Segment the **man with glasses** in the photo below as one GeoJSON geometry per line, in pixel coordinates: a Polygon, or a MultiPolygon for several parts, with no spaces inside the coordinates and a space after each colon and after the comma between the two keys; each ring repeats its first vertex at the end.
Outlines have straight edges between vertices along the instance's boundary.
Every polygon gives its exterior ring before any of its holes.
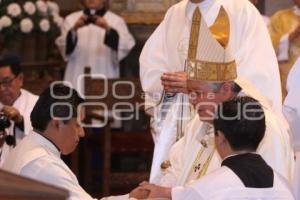
{"type": "Polygon", "coordinates": [[[6,158],[10,150],[16,146],[21,139],[29,133],[32,128],[29,116],[36,102],[38,97],[27,91],[22,89],[23,83],[23,73],[21,72],[20,61],[18,57],[14,55],[2,55],[0,58],[0,122],[0,126],[1,136],[2,134],[0,143],[1,147],[0,154],[0,167],[6,158]]]}

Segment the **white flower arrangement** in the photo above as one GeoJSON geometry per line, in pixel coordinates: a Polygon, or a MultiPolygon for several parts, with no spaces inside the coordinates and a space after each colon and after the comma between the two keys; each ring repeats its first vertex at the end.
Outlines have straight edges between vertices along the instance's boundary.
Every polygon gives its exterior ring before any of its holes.
{"type": "Polygon", "coordinates": [[[11,3],[7,8],[7,12],[10,16],[14,17],[18,17],[21,13],[21,7],[16,3],[11,3]]]}
{"type": "Polygon", "coordinates": [[[46,3],[42,0],[38,0],[36,3],[37,9],[42,13],[47,13],[48,8],[46,3]]]}
{"type": "Polygon", "coordinates": [[[42,0],[30,0],[22,1],[8,0],[2,1],[0,0],[0,37],[5,39],[3,41],[13,41],[18,35],[23,34],[46,34],[51,37],[55,37],[59,33],[60,27],[63,23],[63,19],[59,15],[59,7],[56,3],[52,1],[42,0]]]}
{"type": "Polygon", "coordinates": [[[28,1],[28,2],[25,3],[23,7],[25,12],[30,15],[31,15],[35,14],[36,10],[36,7],[34,3],[28,1]]]}
{"type": "Polygon", "coordinates": [[[40,29],[44,32],[48,32],[50,28],[50,24],[48,20],[46,19],[42,19],[39,24],[40,29]]]}
{"type": "Polygon", "coordinates": [[[20,28],[23,33],[30,33],[32,31],[33,27],[33,23],[31,19],[29,18],[25,18],[24,20],[23,18],[20,24],[20,28]]]}
{"type": "Polygon", "coordinates": [[[10,17],[6,16],[2,16],[0,19],[0,25],[2,28],[6,28],[11,26],[12,25],[12,21],[10,17]]]}

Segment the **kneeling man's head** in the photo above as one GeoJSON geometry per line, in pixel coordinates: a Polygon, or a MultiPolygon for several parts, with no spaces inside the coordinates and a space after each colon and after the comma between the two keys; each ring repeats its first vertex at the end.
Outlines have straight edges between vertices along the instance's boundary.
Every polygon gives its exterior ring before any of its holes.
{"type": "Polygon", "coordinates": [[[60,150],[63,155],[66,155],[74,151],[79,141],[80,137],[84,137],[84,131],[80,124],[80,122],[84,119],[85,113],[85,109],[79,105],[85,101],[78,95],[77,91],[68,87],[62,84],[55,84],[44,91],[40,96],[30,116],[32,125],[35,131],[41,134],[48,139],[60,150]]]}
{"type": "Polygon", "coordinates": [[[226,101],[220,104],[219,105],[213,122],[215,130],[215,144],[218,151],[221,157],[224,158],[230,155],[235,154],[242,153],[255,152],[264,136],[266,128],[264,111],[262,107],[259,102],[254,99],[250,97],[236,97],[229,101],[226,101]]]}

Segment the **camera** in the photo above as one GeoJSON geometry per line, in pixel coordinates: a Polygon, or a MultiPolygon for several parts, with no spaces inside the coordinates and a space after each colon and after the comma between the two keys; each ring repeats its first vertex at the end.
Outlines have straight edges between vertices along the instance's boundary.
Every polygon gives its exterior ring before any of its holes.
{"type": "Polygon", "coordinates": [[[84,9],[84,11],[83,11],[85,15],[89,16],[88,17],[85,23],[88,24],[95,24],[96,20],[96,10],[84,9]]]}
{"type": "Polygon", "coordinates": [[[11,123],[8,117],[3,114],[0,114],[0,132],[3,132],[4,135],[4,139],[7,144],[7,145],[12,146],[16,146],[16,140],[14,135],[6,135],[5,133],[5,129],[10,127],[11,125],[11,123]]]}
{"type": "Polygon", "coordinates": [[[11,123],[8,117],[3,114],[0,114],[0,131],[4,131],[5,129],[10,127],[11,125],[11,123]]]}

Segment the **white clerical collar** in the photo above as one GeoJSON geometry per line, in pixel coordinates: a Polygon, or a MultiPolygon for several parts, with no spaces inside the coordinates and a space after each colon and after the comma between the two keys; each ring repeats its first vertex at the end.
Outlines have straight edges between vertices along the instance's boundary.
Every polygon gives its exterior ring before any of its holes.
{"type": "Polygon", "coordinates": [[[295,5],[293,8],[294,12],[295,15],[300,16],[300,11],[299,7],[295,5]]]}
{"type": "Polygon", "coordinates": [[[51,152],[50,153],[55,155],[56,157],[60,157],[60,153],[56,146],[46,138],[38,133],[37,133],[33,131],[32,132],[30,135],[33,139],[35,141],[39,144],[43,146],[47,152],[51,152]]]}
{"type": "Polygon", "coordinates": [[[188,1],[186,10],[186,14],[189,20],[192,20],[192,18],[195,8],[198,7],[200,8],[201,12],[205,12],[209,11],[211,7],[212,7],[216,0],[204,0],[203,2],[199,3],[193,3],[189,0],[188,1]]]}
{"type": "Polygon", "coordinates": [[[231,157],[238,156],[236,155],[241,155],[249,153],[253,154],[257,154],[257,153],[252,151],[250,152],[238,153],[229,155],[224,158],[223,161],[231,157]]]}

